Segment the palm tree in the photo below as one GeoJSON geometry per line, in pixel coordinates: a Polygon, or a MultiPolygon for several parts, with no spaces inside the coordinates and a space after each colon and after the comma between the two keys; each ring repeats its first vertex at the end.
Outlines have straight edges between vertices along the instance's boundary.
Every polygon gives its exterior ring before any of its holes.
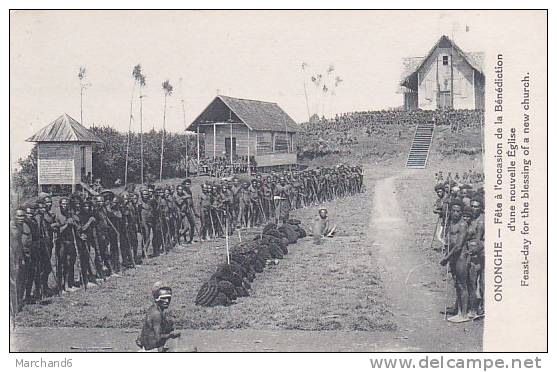
{"type": "Polygon", "coordinates": [[[306,76],[305,72],[307,67],[309,66],[306,62],[302,62],[301,67],[303,78],[304,95],[305,95],[306,106],[308,115],[308,122],[309,122],[311,114],[310,115],[310,110],[308,101],[308,97],[306,83],[306,76]]]}
{"type": "Polygon", "coordinates": [[[182,79],[180,76],[179,83],[179,87],[181,95],[181,104],[183,120],[185,139],[185,176],[187,179],[188,175],[188,134],[186,120],[186,114],[185,109],[184,96],[182,86],[182,79]]]}
{"type": "MultiPolygon", "coordinates": [[[[125,168],[124,181],[124,186],[127,186],[128,174],[129,152],[131,132],[131,129],[133,117],[133,103],[135,92],[136,84],[137,86],[135,79],[134,80],[130,102],[129,124],[128,128],[126,146],[125,168]]],[[[135,67],[133,73],[132,71],[132,76],[134,76],[135,71],[135,67]]]]}
{"type": "Polygon", "coordinates": [[[319,91],[321,83],[322,78],[322,74],[315,74],[317,75],[311,77],[312,82],[314,83],[315,91],[315,112],[318,116],[319,112],[319,91]]]}
{"type": "Polygon", "coordinates": [[[83,118],[83,96],[84,90],[88,88],[88,87],[92,85],[90,83],[86,81],[87,75],[85,66],[80,66],[79,70],[78,75],[77,75],[80,82],[80,122],[83,126],[84,125],[83,118]]]}
{"type": "Polygon", "coordinates": [[[142,103],[143,97],[142,90],[145,85],[146,87],[146,76],[142,72],[140,64],[135,66],[132,74],[134,78],[136,84],[139,85],[140,112],[140,147],[141,169],[141,184],[144,184],[144,153],[143,136],[142,111],[143,113],[142,107],[142,103]]]}
{"type": "Polygon", "coordinates": [[[166,111],[167,101],[167,97],[171,95],[173,91],[173,87],[168,80],[166,80],[162,83],[162,87],[164,92],[164,98],[163,121],[163,125],[161,141],[161,149],[160,166],[160,170],[159,181],[162,182],[163,166],[164,149],[165,131],[166,111]]]}

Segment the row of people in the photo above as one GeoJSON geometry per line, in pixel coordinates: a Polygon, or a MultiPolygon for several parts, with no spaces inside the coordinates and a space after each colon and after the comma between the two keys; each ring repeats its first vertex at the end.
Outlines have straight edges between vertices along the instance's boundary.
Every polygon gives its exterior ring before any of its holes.
{"type": "Polygon", "coordinates": [[[449,179],[451,179],[462,187],[463,186],[467,187],[476,184],[482,184],[485,180],[485,176],[483,171],[479,171],[474,169],[469,169],[461,174],[459,172],[455,172],[454,175],[450,172],[444,174],[442,169],[435,173],[436,183],[442,183],[449,179]]]}
{"type": "Polygon", "coordinates": [[[456,291],[455,305],[444,310],[445,315],[451,315],[447,320],[451,322],[459,323],[477,319],[484,316],[484,273],[485,265],[484,244],[485,232],[484,199],[483,187],[479,184],[475,187],[469,183],[458,182],[454,179],[448,178],[434,186],[437,197],[433,212],[438,218],[435,236],[443,245],[443,257],[439,263],[444,266],[448,264],[448,270],[452,276],[456,291]]]}
{"type": "Polygon", "coordinates": [[[318,204],[338,198],[361,192],[363,187],[363,173],[361,167],[350,167],[341,165],[333,168],[320,168],[263,175],[259,174],[250,180],[242,182],[236,176],[229,181],[209,182],[202,185],[202,193],[199,199],[199,208],[201,221],[200,238],[205,239],[222,236],[226,228],[224,223],[228,221],[229,230],[235,228],[247,228],[261,225],[270,221],[276,223],[288,220],[291,210],[318,204]]]}
{"type": "Polygon", "coordinates": [[[341,165],[333,168],[322,168],[257,176],[243,183],[237,176],[230,180],[208,181],[201,185],[201,193],[194,199],[190,179],[185,179],[180,185],[159,187],[151,184],[137,192],[133,186],[118,195],[108,189],[96,195],[78,194],[59,198],[59,207],[56,212],[50,195],[43,195],[38,200],[18,207],[11,225],[11,268],[13,311],[17,312],[24,304],[37,302],[58,293],[94,286],[99,279],[103,280],[124,270],[134,268],[145,260],[166,253],[178,244],[192,244],[196,235],[200,242],[233,233],[234,229],[258,226],[270,221],[276,223],[288,221],[291,209],[318,204],[362,191],[363,175],[361,168],[341,165]],[[51,274],[55,279],[55,287],[48,286],[51,274]]]}

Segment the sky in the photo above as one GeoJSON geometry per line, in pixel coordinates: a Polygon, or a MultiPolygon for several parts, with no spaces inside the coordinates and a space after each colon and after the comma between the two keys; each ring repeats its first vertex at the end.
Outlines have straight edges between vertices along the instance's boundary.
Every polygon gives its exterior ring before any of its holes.
{"type": "MultiPolygon", "coordinates": [[[[424,56],[442,34],[449,35],[465,51],[483,51],[482,37],[490,28],[490,13],[443,11],[106,11],[18,11],[10,13],[10,127],[11,165],[28,154],[32,146],[26,139],[65,112],[80,121],[80,86],[77,76],[80,66],[86,66],[89,87],[85,90],[83,102],[83,124],[87,127],[93,125],[109,125],[123,132],[128,130],[133,86],[132,69],[139,62],[148,81],[144,91],[144,130],[162,128],[164,94],[161,85],[168,78],[175,91],[168,101],[166,129],[173,132],[182,132],[185,128],[181,101],[184,100],[186,124],[190,124],[217,94],[275,102],[298,122],[307,120],[308,112],[304,91],[304,80],[311,112],[317,107],[328,116],[337,113],[401,106],[402,97],[397,91],[404,57],[424,56]],[[309,80],[310,76],[319,73],[325,75],[329,64],[336,69],[329,77],[340,76],[343,81],[325,101],[309,80]],[[309,64],[304,75],[301,68],[303,62],[309,64]]],[[[134,98],[132,131],[139,131],[138,99],[134,98]]]]}

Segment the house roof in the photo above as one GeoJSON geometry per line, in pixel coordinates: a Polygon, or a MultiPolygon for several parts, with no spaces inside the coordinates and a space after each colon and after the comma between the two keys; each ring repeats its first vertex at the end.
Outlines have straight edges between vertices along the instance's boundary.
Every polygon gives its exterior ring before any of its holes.
{"type": "Polygon", "coordinates": [[[401,80],[401,85],[404,86],[408,84],[411,79],[440,45],[451,45],[456,52],[473,68],[480,73],[483,74],[483,69],[484,53],[478,52],[464,52],[451,40],[444,34],[431,49],[425,57],[408,57],[403,59],[402,73],[401,80]]]}
{"type": "Polygon", "coordinates": [[[94,133],[87,129],[74,119],[65,113],[51,123],[44,127],[25,141],[29,142],[93,142],[102,143],[103,141],[94,133]]]}
{"type": "Polygon", "coordinates": [[[206,108],[192,123],[189,127],[193,129],[200,125],[218,122],[241,122],[248,126],[251,130],[260,131],[281,131],[296,132],[300,131],[298,124],[283,110],[276,103],[237,98],[219,95],[206,108]]]}

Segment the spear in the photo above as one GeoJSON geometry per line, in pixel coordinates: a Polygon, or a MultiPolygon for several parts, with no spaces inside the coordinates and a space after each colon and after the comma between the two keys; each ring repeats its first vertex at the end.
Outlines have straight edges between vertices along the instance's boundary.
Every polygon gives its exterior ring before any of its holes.
{"type": "Polygon", "coordinates": [[[77,245],[77,243],[74,226],[73,228],[72,226],[71,228],[73,239],[74,246],[76,254],[76,258],[78,263],[80,273],[80,277],[82,285],[85,291],[86,291],[87,288],[85,284],[84,279],[82,267],[82,263],[80,259],[79,252],[77,245]]]}

